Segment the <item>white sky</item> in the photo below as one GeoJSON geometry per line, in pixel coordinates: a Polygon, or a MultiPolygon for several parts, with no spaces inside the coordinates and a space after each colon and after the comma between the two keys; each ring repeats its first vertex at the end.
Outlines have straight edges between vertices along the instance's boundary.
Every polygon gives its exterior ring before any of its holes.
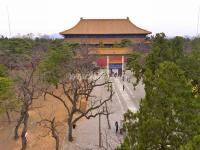
{"type": "MultiPolygon", "coordinates": [[[[138,26],[153,32],[154,33],[161,32],[165,32],[169,36],[181,35],[184,36],[195,36],[197,33],[197,23],[198,9],[200,6],[200,0],[0,0],[0,35],[9,35],[7,14],[6,7],[8,7],[9,12],[10,16],[11,30],[12,35],[32,33],[37,34],[39,33],[46,34],[58,33],[75,25],[79,21],[80,17],[87,18],[125,18],[128,16],[132,22],[138,26]]],[[[199,28],[200,31],[200,25],[199,28]]]]}

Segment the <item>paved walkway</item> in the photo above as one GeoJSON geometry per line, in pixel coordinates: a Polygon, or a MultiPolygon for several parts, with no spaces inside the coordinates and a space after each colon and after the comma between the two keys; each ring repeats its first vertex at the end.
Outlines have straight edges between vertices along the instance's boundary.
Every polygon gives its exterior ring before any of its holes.
{"type": "MultiPolygon", "coordinates": [[[[112,102],[109,102],[109,107],[111,112],[113,112],[110,116],[111,129],[108,129],[108,126],[106,116],[101,116],[101,122],[102,142],[104,147],[107,147],[107,149],[113,149],[119,144],[123,137],[118,133],[117,135],[115,132],[115,121],[121,122],[119,121],[123,119],[123,113],[124,113],[129,109],[135,112],[138,110],[139,106],[139,101],[143,96],[144,98],[144,88],[142,84],[140,83],[137,87],[135,91],[134,90],[132,84],[127,82],[128,81],[122,81],[121,78],[117,77],[116,78],[112,77],[111,80],[113,83],[113,87],[115,94],[114,94],[112,102]],[[124,92],[123,90],[123,83],[125,87],[124,92]]],[[[99,117],[98,117],[87,120],[83,120],[79,122],[78,123],[76,128],[73,133],[74,140],[72,143],[68,142],[64,145],[63,149],[66,150],[99,150],[104,148],[98,148],[99,136],[99,117]]],[[[96,96],[98,96],[102,98],[104,98],[109,95],[108,94],[105,87],[98,87],[95,92],[96,96]]]]}

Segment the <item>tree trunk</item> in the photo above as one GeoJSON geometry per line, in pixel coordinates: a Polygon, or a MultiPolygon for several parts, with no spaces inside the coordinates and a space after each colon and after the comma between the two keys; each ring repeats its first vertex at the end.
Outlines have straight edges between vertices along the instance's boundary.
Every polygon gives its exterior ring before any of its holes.
{"type": "Polygon", "coordinates": [[[21,150],[26,150],[27,144],[27,140],[25,136],[26,133],[22,133],[21,139],[22,137],[22,146],[21,150]]]}
{"type": "Polygon", "coordinates": [[[17,122],[17,124],[14,131],[14,138],[15,140],[19,138],[18,131],[19,128],[21,124],[24,119],[24,113],[23,115],[21,111],[21,115],[20,118],[17,122]]]}
{"type": "Polygon", "coordinates": [[[108,125],[108,129],[112,129],[111,128],[109,117],[109,114],[106,114],[107,121],[108,125]]]}
{"type": "Polygon", "coordinates": [[[59,150],[59,136],[57,135],[55,130],[57,129],[53,128],[52,129],[52,135],[55,140],[56,144],[56,150],[59,150]]]}
{"type": "Polygon", "coordinates": [[[24,125],[21,137],[22,139],[22,146],[21,150],[26,150],[27,144],[27,134],[28,120],[29,116],[28,112],[26,112],[24,118],[24,123],[23,121],[24,125]]]}
{"type": "Polygon", "coordinates": [[[101,134],[101,114],[99,114],[99,147],[102,147],[102,143],[101,134]]]}
{"type": "Polygon", "coordinates": [[[59,136],[55,137],[56,141],[56,150],[59,150],[59,137],[57,137],[59,136]]]}
{"type": "Polygon", "coordinates": [[[56,144],[56,150],[59,150],[59,137],[56,130],[55,120],[55,116],[51,122],[51,128],[52,136],[55,140],[56,144]]]}
{"type": "Polygon", "coordinates": [[[68,122],[68,141],[71,141],[69,142],[73,141],[72,133],[73,131],[72,132],[73,126],[72,121],[70,122],[68,122]]]}
{"type": "Polygon", "coordinates": [[[8,110],[6,108],[6,113],[9,125],[11,122],[11,120],[10,115],[8,110]]]}
{"type": "Polygon", "coordinates": [[[111,129],[110,120],[109,119],[109,115],[107,103],[105,103],[106,109],[106,116],[108,125],[108,129],[111,129]]]}
{"type": "Polygon", "coordinates": [[[68,124],[68,141],[72,142],[73,140],[72,134],[73,130],[73,124],[72,120],[73,116],[73,112],[71,115],[69,113],[68,124]]]}

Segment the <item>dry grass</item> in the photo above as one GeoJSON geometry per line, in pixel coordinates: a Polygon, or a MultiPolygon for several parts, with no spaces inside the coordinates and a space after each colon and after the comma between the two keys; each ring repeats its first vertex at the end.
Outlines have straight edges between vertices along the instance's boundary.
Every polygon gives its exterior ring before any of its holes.
{"type": "MultiPolygon", "coordinates": [[[[28,148],[26,149],[35,150],[41,149],[44,150],[50,150],[54,149],[55,145],[55,141],[54,140],[51,136],[51,134],[46,135],[48,136],[42,137],[48,133],[48,130],[41,126],[39,126],[37,122],[41,120],[41,116],[43,116],[43,118],[51,116],[52,116],[52,111],[56,118],[56,121],[62,122],[63,125],[58,127],[58,131],[60,131],[60,135],[61,141],[62,142],[64,137],[66,136],[66,126],[67,116],[65,109],[61,103],[50,96],[47,96],[45,101],[42,97],[37,100],[33,103],[33,107],[37,107],[29,111],[30,119],[29,118],[28,135],[27,137],[28,141],[28,148]]],[[[1,116],[0,121],[0,150],[19,150],[21,146],[21,141],[20,137],[16,142],[13,138],[13,133],[14,127],[16,123],[17,116],[19,116],[20,115],[16,113],[12,113],[11,116],[13,121],[10,125],[6,122],[2,122],[6,120],[6,116],[1,116]]]]}

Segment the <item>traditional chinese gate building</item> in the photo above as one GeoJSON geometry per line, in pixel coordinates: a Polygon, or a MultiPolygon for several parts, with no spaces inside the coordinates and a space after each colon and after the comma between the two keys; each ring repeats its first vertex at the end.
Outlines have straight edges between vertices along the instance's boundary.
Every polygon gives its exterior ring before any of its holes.
{"type": "Polygon", "coordinates": [[[67,42],[78,43],[82,45],[87,45],[89,48],[89,52],[90,54],[98,56],[96,63],[100,68],[106,68],[108,73],[115,73],[115,72],[119,75],[121,75],[124,69],[127,59],[127,55],[131,53],[135,49],[131,46],[127,47],[121,47],[120,44],[124,40],[130,42],[134,44],[143,44],[147,43],[146,36],[152,33],[148,31],[138,27],[131,22],[129,18],[123,19],[85,19],[81,18],[79,22],[73,27],[60,33],[64,37],[67,42]]]}

